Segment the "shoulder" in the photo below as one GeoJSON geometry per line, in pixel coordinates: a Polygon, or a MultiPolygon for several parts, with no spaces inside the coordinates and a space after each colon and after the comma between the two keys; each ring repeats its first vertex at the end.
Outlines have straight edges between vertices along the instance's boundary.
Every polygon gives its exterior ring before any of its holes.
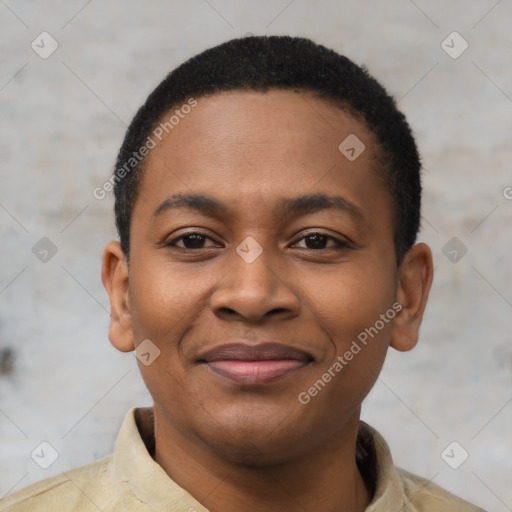
{"type": "Polygon", "coordinates": [[[400,468],[396,468],[397,473],[403,485],[406,502],[404,510],[418,512],[425,512],[434,510],[437,512],[485,512],[484,510],[456,496],[430,481],[400,468]]]}
{"type": "Polygon", "coordinates": [[[109,499],[111,455],[110,456],[89,464],[60,474],[29,486],[5,498],[0,501],[0,512],[19,512],[23,511],[40,512],[53,512],[57,510],[81,511],[85,512],[92,511],[97,512],[109,499]]]}

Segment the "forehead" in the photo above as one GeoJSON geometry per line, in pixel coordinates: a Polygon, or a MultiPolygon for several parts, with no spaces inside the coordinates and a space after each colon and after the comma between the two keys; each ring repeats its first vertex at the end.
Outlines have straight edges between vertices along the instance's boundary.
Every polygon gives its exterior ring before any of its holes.
{"type": "Polygon", "coordinates": [[[167,127],[148,156],[138,198],[145,202],[158,203],[174,193],[210,193],[223,200],[248,204],[247,201],[270,202],[273,198],[330,191],[341,186],[349,201],[359,195],[366,195],[376,187],[381,188],[377,146],[372,132],[362,123],[330,101],[317,98],[310,93],[279,90],[271,90],[267,92],[241,91],[225,92],[197,99],[197,107],[185,109],[172,125],[163,123],[179,110],[179,106],[163,116],[160,126],[167,127]]]}
{"type": "Polygon", "coordinates": [[[210,140],[216,145],[236,138],[237,142],[253,147],[257,144],[266,143],[270,144],[294,138],[298,139],[307,138],[309,143],[295,148],[297,153],[301,153],[301,147],[310,152],[315,142],[323,151],[329,144],[333,150],[338,148],[341,136],[348,131],[365,139],[373,145],[375,137],[362,121],[356,119],[357,114],[349,113],[352,109],[347,105],[328,99],[321,99],[310,91],[273,89],[264,92],[252,91],[227,91],[201,97],[196,101],[197,105],[193,110],[185,104],[176,106],[162,117],[160,124],[164,131],[158,141],[160,148],[171,145],[179,154],[179,148],[189,136],[199,148],[210,140]],[[181,121],[174,113],[180,114],[181,121]],[[168,120],[174,125],[169,126],[168,120]]]}

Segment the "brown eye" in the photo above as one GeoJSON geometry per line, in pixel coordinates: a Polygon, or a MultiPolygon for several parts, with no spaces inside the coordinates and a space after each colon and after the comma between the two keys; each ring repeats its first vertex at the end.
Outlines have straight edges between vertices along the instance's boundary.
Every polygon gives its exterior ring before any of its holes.
{"type": "Polygon", "coordinates": [[[331,236],[319,233],[313,233],[304,237],[297,241],[295,245],[299,243],[304,241],[305,247],[301,247],[308,249],[319,250],[333,248],[344,248],[348,247],[348,244],[331,236]],[[330,240],[334,242],[334,246],[326,247],[330,240]]]}
{"type": "Polygon", "coordinates": [[[170,241],[166,246],[175,246],[184,249],[200,249],[204,248],[204,243],[208,240],[214,241],[209,237],[200,233],[187,233],[189,234],[182,235],[170,241]],[[178,245],[180,241],[182,245],[178,245]]]}

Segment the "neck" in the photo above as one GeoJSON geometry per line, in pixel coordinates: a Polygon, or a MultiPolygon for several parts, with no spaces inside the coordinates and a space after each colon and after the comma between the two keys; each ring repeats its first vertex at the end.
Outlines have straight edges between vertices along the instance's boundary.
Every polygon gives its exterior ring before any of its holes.
{"type": "Polygon", "coordinates": [[[358,422],[358,417],[347,423],[346,428],[327,443],[291,461],[255,466],[229,460],[201,441],[183,435],[167,423],[155,410],[155,460],[178,485],[183,488],[211,512],[259,512],[319,510],[326,512],[361,512],[365,510],[371,497],[356,464],[355,451],[358,422]]]}

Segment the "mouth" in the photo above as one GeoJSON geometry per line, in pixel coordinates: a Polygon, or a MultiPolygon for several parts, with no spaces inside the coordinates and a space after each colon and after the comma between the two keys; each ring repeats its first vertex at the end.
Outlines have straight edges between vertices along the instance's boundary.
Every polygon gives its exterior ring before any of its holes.
{"type": "Polygon", "coordinates": [[[266,343],[253,346],[242,344],[228,344],[209,350],[197,362],[205,365],[213,372],[238,384],[249,385],[256,385],[269,383],[285,377],[305,367],[315,359],[310,354],[296,348],[273,343],[266,343]]]}

